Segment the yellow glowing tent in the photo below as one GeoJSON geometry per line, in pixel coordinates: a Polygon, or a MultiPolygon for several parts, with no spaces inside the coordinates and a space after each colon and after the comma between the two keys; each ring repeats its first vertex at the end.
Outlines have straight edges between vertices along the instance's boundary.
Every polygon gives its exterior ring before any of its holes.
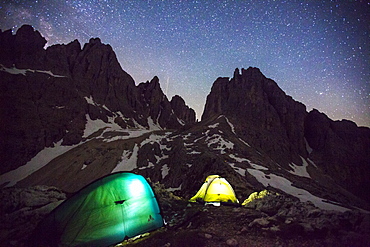
{"type": "Polygon", "coordinates": [[[268,190],[264,190],[259,192],[254,192],[250,194],[248,198],[242,203],[242,207],[243,206],[257,199],[261,199],[270,194],[270,192],[268,190]]]}
{"type": "Polygon", "coordinates": [[[235,193],[232,187],[227,181],[226,179],[221,177],[218,175],[209,175],[199,190],[189,201],[191,202],[195,202],[199,200],[201,201],[208,202],[227,202],[238,203],[235,193]]]}

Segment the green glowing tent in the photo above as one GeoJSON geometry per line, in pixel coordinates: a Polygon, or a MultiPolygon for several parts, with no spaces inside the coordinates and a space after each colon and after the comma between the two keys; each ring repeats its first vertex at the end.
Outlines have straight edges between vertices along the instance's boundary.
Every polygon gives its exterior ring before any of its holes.
{"type": "Polygon", "coordinates": [[[149,184],[142,176],[131,173],[119,172],[103,177],[85,187],[69,199],[64,202],[53,211],[39,226],[34,237],[36,245],[45,246],[107,246],[118,243],[128,238],[156,229],[163,226],[163,221],[157,201],[153,192],[149,184]]]}

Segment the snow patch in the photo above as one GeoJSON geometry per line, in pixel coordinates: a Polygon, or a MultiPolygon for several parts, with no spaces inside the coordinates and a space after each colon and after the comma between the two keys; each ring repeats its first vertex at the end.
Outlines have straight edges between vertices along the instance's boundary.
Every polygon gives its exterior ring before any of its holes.
{"type": "Polygon", "coordinates": [[[64,106],[56,106],[52,108],[56,109],[64,109],[66,107],[64,106]]]}
{"type": "Polygon", "coordinates": [[[242,139],[238,137],[239,140],[244,144],[249,147],[251,147],[249,144],[242,139]]]}
{"type": "Polygon", "coordinates": [[[219,123],[214,123],[216,124],[210,125],[209,124],[208,128],[215,128],[219,126],[219,123]]]}
{"type": "Polygon", "coordinates": [[[184,126],[185,124],[185,120],[184,122],[181,118],[180,120],[177,116],[177,121],[178,121],[180,125],[184,126]]]}
{"type": "Polygon", "coordinates": [[[162,130],[162,129],[159,124],[155,124],[152,118],[150,117],[148,117],[148,120],[149,130],[162,130]]]}
{"type": "Polygon", "coordinates": [[[170,157],[167,155],[163,155],[162,157],[156,156],[157,160],[157,164],[158,163],[162,160],[168,159],[170,157]]]}
{"type": "Polygon", "coordinates": [[[246,170],[262,184],[266,187],[269,186],[280,189],[286,193],[294,196],[298,198],[301,202],[305,202],[309,201],[313,203],[317,207],[326,210],[331,210],[343,212],[350,210],[340,206],[325,202],[324,199],[318,197],[313,195],[307,191],[293,186],[291,182],[287,179],[283,177],[278,176],[274,174],[269,174],[267,175],[263,172],[259,170],[253,169],[248,169],[246,170]]]}
{"type": "Polygon", "coordinates": [[[225,154],[226,153],[225,150],[228,149],[233,149],[234,147],[234,143],[231,142],[223,139],[222,136],[218,135],[219,134],[215,134],[211,136],[207,136],[206,140],[208,147],[211,147],[211,145],[216,144],[217,144],[217,147],[213,149],[218,150],[220,150],[221,154],[225,154]]]}
{"type": "Polygon", "coordinates": [[[313,150],[309,145],[305,137],[304,139],[305,143],[307,152],[310,154],[311,154],[313,150]]]}
{"type": "Polygon", "coordinates": [[[148,165],[144,167],[140,167],[139,170],[141,170],[154,167],[154,164],[150,162],[148,162],[148,165]]]}
{"type": "Polygon", "coordinates": [[[250,163],[251,167],[255,168],[253,169],[262,170],[267,170],[269,169],[263,166],[252,163],[250,163]]]}
{"type": "Polygon", "coordinates": [[[92,105],[97,106],[97,105],[93,99],[91,95],[89,96],[91,97],[86,97],[85,95],[84,99],[85,99],[87,103],[92,105]]]}
{"type": "MultiPolygon", "coordinates": [[[[159,143],[157,144],[161,145],[160,142],[163,138],[166,138],[166,136],[159,135],[155,134],[151,133],[153,134],[150,134],[148,138],[147,138],[141,142],[141,146],[143,146],[148,143],[150,144],[159,143]]],[[[163,147],[167,149],[168,148],[164,145],[162,145],[163,147]]]]}
{"type": "Polygon", "coordinates": [[[36,72],[47,74],[54,77],[67,77],[65,76],[53,74],[51,71],[38,70],[28,69],[18,69],[15,67],[11,68],[7,68],[0,64],[0,71],[3,71],[12,74],[20,74],[26,76],[26,73],[29,72],[35,73],[36,72]]]}
{"type": "Polygon", "coordinates": [[[161,160],[166,159],[170,156],[166,155],[164,155],[163,152],[165,150],[169,151],[170,149],[165,145],[161,144],[161,141],[165,138],[168,140],[167,136],[171,134],[171,132],[166,132],[164,135],[150,134],[148,138],[147,138],[140,143],[140,147],[141,147],[149,143],[153,145],[155,143],[157,143],[161,152],[162,157],[155,155],[156,161],[158,164],[161,160]]]}
{"type": "Polygon", "coordinates": [[[47,147],[42,150],[34,157],[28,162],[25,165],[21,166],[14,170],[8,172],[0,176],[0,184],[9,183],[5,186],[8,187],[15,185],[19,181],[23,179],[45,166],[51,161],[55,158],[59,156],[76,147],[82,143],[70,146],[61,146],[62,140],[54,144],[54,147],[47,147]]]}
{"type": "Polygon", "coordinates": [[[247,163],[251,162],[249,160],[245,158],[241,158],[234,155],[235,154],[231,154],[228,156],[238,162],[249,162],[247,163]]]}
{"type": "Polygon", "coordinates": [[[111,111],[107,106],[103,105],[102,104],[102,108],[103,108],[108,111],[111,112],[111,111]]]}
{"type": "Polygon", "coordinates": [[[132,151],[132,152],[129,150],[124,150],[124,151],[121,157],[121,160],[112,171],[111,173],[122,171],[131,171],[137,168],[137,157],[139,148],[137,144],[136,143],[132,151]]]}
{"type": "Polygon", "coordinates": [[[182,186],[182,183],[179,187],[175,188],[169,187],[171,188],[167,188],[167,191],[171,192],[181,190],[182,186]]]}
{"type": "Polygon", "coordinates": [[[226,116],[223,116],[230,127],[233,134],[234,133],[236,136],[235,127],[234,126],[229,120],[226,116]]]}
{"type": "Polygon", "coordinates": [[[269,169],[263,166],[252,163],[251,161],[245,158],[241,158],[234,155],[235,154],[230,154],[229,157],[240,163],[243,162],[248,162],[250,166],[258,170],[267,170],[269,169]]]}
{"type": "Polygon", "coordinates": [[[92,120],[88,114],[86,114],[86,117],[87,121],[85,127],[83,138],[86,138],[97,131],[104,128],[104,130],[98,138],[103,138],[104,133],[111,131],[121,131],[125,133],[125,135],[119,135],[111,137],[108,137],[104,138],[104,142],[110,142],[120,140],[124,140],[141,136],[147,133],[151,132],[152,131],[144,128],[130,129],[124,129],[116,123],[114,121],[114,117],[109,117],[107,123],[100,119],[92,120]]]}
{"type": "Polygon", "coordinates": [[[230,166],[238,173],[243,176],[245,176],[246,172],[245,169],[238,167],[233,163],[229,163],[230,166]]]}
{"type": "Polygon", "coordinates": [[[162,173],[162,179],[164,179],[168,174],[170,169],[169,168],[167,164],[163,165],[161,169],[162,173]]]}
{"type": "MultiPolygon", "coordinates": [[[[91,95],[88,97],[85,96],[84,98],[88,104],[89,104],[100,107],[104,109],[109,112],[113,112],[105,105],[101,105],[95,102],[91,95]]],[[[122,113],[121,114],[122,116],[122,113]]]]}
{"type": "Polygon", "coordinates": [[[311,159],[307,158],[307,159],[315,168],[319,168],[317,166],[311,159]]]}
{"type": "MultiPolygon", "coordinates": [[[[236,134],[234,125],[231,123],[227,117],[222,115],[225,119],[229,126],[230,126],[232,133],[234,133],[235,137],[236,136],[238,135],[236,134]]],[[[244,144],[249,147],[251,146],[246,142],[240,138],[238,137],[239,140],[244,144]]]]}
{"type": "Polygon", "coordinates": [[[307,168],[308,164],[306,160],[302,157],[301,157],[303,164],[302,166],[299,166],[293,163],[292,163],[288,165],[293,169],[293,171],[289,171],[288,169],[288,172],[297,176],[305,177],[310,178],[311,178],[308,172],[307,173],[307,168]]]}
{"type": "Polygon", "coordinates": [[[87,120],[84,131],[83,138],[85,138],[94,133],[100,129],[102,128],[109,127],[109,124],[101,120],[102,119],[91,120],[90,116],[87,114],[86,113],[86,118],[87,120]]]}
{"type": "Polygon", "coordinates": [[[190,133],[189,133],[184,136],[183,137],[184,140],[186,140],[190,138],[192,134],[190,133]]]}
{"type": "MultiPolygon", "coordinates": [[[[104,142],[111,142],[119,140],[125,140],[141,136],[151,131],[145,130],[125,130],[125,135],[120,135],[104,139],[104,142]]],[[[104,133],[110,130],[109,129],[105,129],[103,133],[104,133]]]]}

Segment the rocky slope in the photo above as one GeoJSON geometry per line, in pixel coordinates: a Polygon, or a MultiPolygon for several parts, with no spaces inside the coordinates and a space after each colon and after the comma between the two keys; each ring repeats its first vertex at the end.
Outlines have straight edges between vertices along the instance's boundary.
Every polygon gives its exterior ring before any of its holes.
{"type": "Polygon", "coordinates": [[[158,187],[154,186],[157,194],[161,195],[164,214],[167,226],[140,239],[124,241],[123,246],[174,246],[178,247],[249,246],[255,247],[276,246],[286,247],[305,246],[315,247],[330,246],[368,246],[370,242],[370,234],[369,230],[370,218],[368,214],[363,214],[358,211],[354,211],[343,213],[332,211],[321,210],[315,207],[310,203],[303,203],[293,197],[271,193],[265,197],[254,200],[242,207],[228,206],[205,206],[197,203],[187,204],[177,198],[167,194],[158,192],[158,187]]]}
{"type": "Polygon", "coordinates": [[[313,160],[321,168],[325,174],[328,174],[339,184],[356,195],[370,202],[370,194],[363,188],[368,188],[370,184],[368,177],[370,173],[369,157],[370,155],[370,132],[369,128],[361,127],[357,127],[355,123],[347,120],[338,121],[334,121],[330,119],[323,113],[313,110],[307,116],[304,123],[305,127],[304,135],[311,149],[309,153],[309,158],[313,160]]]}
{"type": "Polygon", "coordinates": [[[1,127],[1,160],[0,173],[5,172],[23,165],[44,148],[53,146],[53,144],[63,139],[63,145],[77,144],[82,140],[86,123],[89,118],[93,120],[100,119],[107,123],[114,122],[123,128],[140,126],[148,127],[152,122],[162,128],[177,128],[186,123],[195,123],[195,112],[184,104],[175,105],[177,113],[181,112],[182,116],[177,116],[172,108],[171,104],[160,88],[158,78],[154,77],[152,81],[136,86],[132,78],[120,66],[111,46],[102,44],[99,38],[91,39],[82,49],[80,43],[76,40],[66,45],[56,45],[43,49],[46,41],[41,35],[30,26],[24,25],[12,36],[11,29],[0,33],[0,61],[1,127]]]}
{"type": "Polygon", "coordinates": [[[0,215],[1,219],[0,226],[0,237],[2,246],[27,246],[28,239],[39,222],[49,213],[62,202],[66,199],[66,194],[54,187],[40,186],[36,186],[24,189],[16,188],[8,188],[0,190],[0,199],[2,203],[0,205],[0,215]]]}

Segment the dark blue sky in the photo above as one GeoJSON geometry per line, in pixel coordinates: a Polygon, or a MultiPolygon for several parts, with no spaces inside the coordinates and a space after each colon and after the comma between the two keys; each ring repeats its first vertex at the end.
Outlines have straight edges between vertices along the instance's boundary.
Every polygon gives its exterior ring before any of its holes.
{"type": "Polygon", "coordinates": [[[161,87],[170,99],[175,94],[181,95],[189,106],[195,109],[199,119],[202,113],[206,98],[216,77],[232,76],[235,68],[259,67],[265,76],[275,80],[286,93],[307,106],[307,110],[315,108],[334,119],[350,119],[361,125],[370,126],[370,5],[368,1],[344,0],[331,1],[327,0],[287,1],[268,0],[244,1],[231,0],[219,1],[214,0],[184,1],[132,0],[120,1],[106,0],[28,1],[0,1],[0,28],[4,30],[12,28],[15,30],[25,23],[33,25],[48,41],[48,45],[59,43],[68,43],[77,38],[83,44],[93,37],[100,37],[103,43],[110,44],[116,53],[123,69],[131,75],[137,83],[148,80],[157,75],[160,79],[161,87]]]}

